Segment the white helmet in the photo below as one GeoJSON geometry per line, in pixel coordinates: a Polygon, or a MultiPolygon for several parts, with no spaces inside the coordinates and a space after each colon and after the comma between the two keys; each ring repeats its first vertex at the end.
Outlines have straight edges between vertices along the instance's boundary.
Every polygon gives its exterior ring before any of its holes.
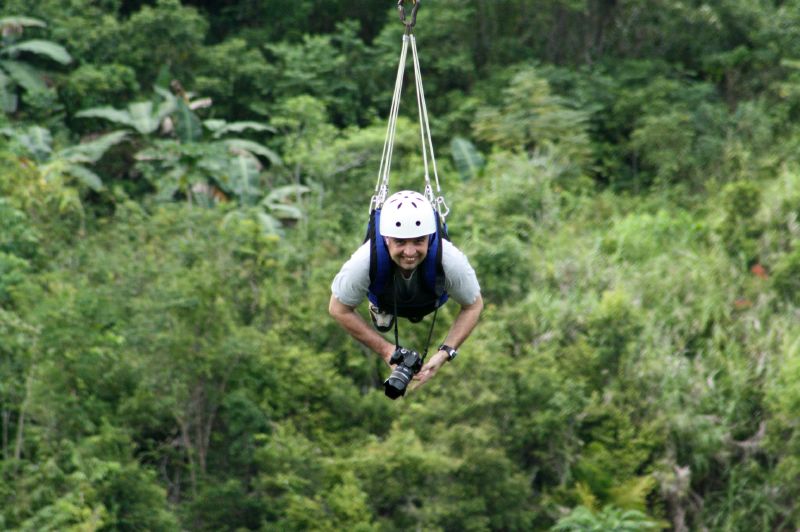
{"type": "Polygon", "coordinates": [[[419,192],[404,190],[391,195],[385,202],[381,210],[380,223],[380,234],[384,236],[404,239],[416,238],[436,232],[436,223],[433,208],[428,200],[419,192]]]}

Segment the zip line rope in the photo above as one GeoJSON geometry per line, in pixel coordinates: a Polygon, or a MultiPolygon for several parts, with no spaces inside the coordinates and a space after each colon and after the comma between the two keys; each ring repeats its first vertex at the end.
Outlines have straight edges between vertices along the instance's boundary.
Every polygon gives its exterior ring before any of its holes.
{"type": "Polygon", "coordinates": [[[403,38],[396,79],[382,155],[379,167],[377,183],[370,204],[370,211],[382,207],[388,193],[390,172],[398,117],[409,43],[411,44],[417,104],[420,124],[420,135],[424,169],[424,195],[434,207],[443,221],[450,211],[442,195],[435,158],[427,109],[422,82],[421,72],[415,38],[408,25],[403,38]],[[430,155],[430,164],[432,168],[436,187],[434,191],[430,178],[428,155],[430,155]]]}

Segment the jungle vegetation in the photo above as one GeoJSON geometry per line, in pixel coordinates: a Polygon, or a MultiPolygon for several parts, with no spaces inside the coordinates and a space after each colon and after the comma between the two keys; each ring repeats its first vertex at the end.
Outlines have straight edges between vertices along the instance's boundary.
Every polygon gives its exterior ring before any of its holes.
{"type": "MultiPolygon", "coordinates": [[[[341,330],[326,313],[332,277],[363,238],[383,142],[403,29],[392,0],[2,0],[0,21],[0,530],[551,531],[795,531],[800,522],[800,0],[423,0],[416,33],[451,239],[471,258],[487,304],[481,322],[456,359],[427,384],[399,401],[388,401],[380,387],[388,369],[341,330]]],[[[423,186],[413,83],[403,96],[392,175],[394,190],[423,186]]],[[[427,327],[402,323],[402,343],[422,349],[427,327]]],[[[440,314],[433,341],[438,342],[456,313],[450,304],[440,314]]]]}

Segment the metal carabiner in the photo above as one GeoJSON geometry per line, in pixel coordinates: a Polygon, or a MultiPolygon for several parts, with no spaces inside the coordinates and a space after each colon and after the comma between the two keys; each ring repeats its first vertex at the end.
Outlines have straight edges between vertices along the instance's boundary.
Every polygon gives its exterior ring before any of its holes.
{"type": "Polygon", "coordinates": [[[399,0],[397,5],[400,17],[401,22],[406,26],[406,33],[409,34],[411,33],[416,23],[417,11],[418,11],[421,0],[412,0],[413,6],[410,17],[410,22],[406,22],[406,13],[404,8],[404,4],[405,0],[399,0]]]}

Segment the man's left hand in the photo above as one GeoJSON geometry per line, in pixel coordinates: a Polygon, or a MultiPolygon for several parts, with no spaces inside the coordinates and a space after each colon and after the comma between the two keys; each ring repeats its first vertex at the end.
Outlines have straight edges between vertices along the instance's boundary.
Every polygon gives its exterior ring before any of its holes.
{"type": "Polygon", "coordinates": [[[434,376],[439,369],[448,361],[448,357],[447,353],[443,351],[439,351],[432,357],[429,360],[413,378],[414,382],[412,384],[412,390],[417,388],[425,383],[434,376]]]}

